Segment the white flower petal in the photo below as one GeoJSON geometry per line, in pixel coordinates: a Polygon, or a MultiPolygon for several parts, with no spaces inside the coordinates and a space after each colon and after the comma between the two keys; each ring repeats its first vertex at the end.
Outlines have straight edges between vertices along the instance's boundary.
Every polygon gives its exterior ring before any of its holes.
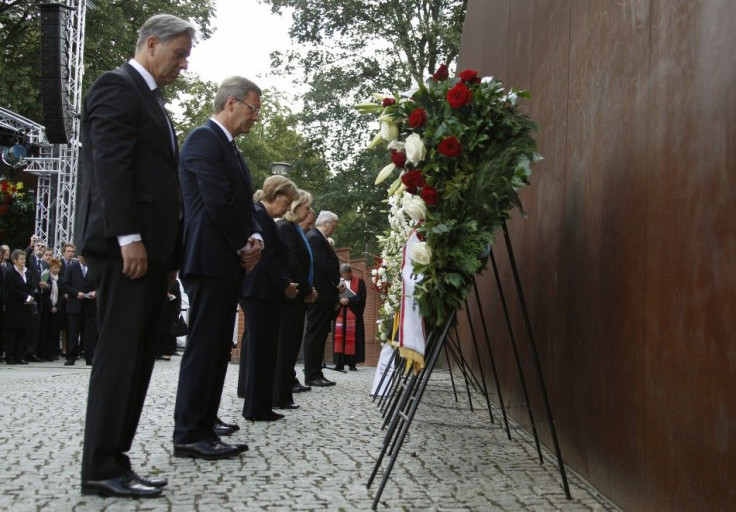
{"type": "Polygon", "coordinates": [[[392,162],[383,168],[379,173],[375,181],[376,186],[381,183],[390,176],[396,167],[392,162]]]}

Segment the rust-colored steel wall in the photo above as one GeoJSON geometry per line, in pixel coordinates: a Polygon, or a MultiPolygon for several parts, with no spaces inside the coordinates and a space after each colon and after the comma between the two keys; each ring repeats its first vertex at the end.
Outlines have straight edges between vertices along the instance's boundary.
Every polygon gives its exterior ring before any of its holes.
{"type": "MultiPolygon", "coordinates": [[[[539,125],[538,141],[545,160],[535,165],[532,185],[521,194],[528,218],[513,215],[509,227],[565,462],[626,510],[732,510],[736,492],[736,342],[736,171],[734,160],[736,145],[736,10],[731,0],[469,0],[458,69],[473,68],[533,94],[521,104],[539,125]]],[[[491,339],[508,410],[524,424],[529,425],[508,335],[492,271],[479,280],[484,316],[491,326],[491,339]]],[[[535,421],[545,420],[502,233],[494,247],[534,406],[535,421]]],[[[466,321],[460,327],[464,353],[473,353],[466,321]]],[[[544,443],[552,447],[547,427],[538,425],[544,443]]],[[[482,348],[484,373],[492,376],[486,352],[482,348]]],[[[480,318],[476,305],[470,305],[474,323],[480,318]]]]}

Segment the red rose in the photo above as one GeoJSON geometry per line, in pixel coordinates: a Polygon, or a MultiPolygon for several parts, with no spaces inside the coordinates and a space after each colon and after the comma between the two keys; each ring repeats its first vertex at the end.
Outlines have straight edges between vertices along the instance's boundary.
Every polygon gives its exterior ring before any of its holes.
{"type": "Polygon", "coordinates": [[[462,82],[460,82],[447,92],[447,100],[452,108],[459,108],[469,103],[472,99],[472,91],[462,82]]]}
{"type": "Polygon", "coordinates": [[[406,161],[406,153],[395,150],[391,150],[391,159],[395,166],[399,168],[404,168],[406,161]]]}
{"type": "Polygon", "coordinates": [[[437,148],[439,153],[444,156],[449,157],[454,157],[461,153],[462,147],[458,139],[454,136],[450,136],[443,139],[439,144],[437,148]]]}
{"type": "Polygon", "coordinates": [[[439,82],[447,79],[449,75],[447,67],[445,64],[441,64],[432,77],[435,82],[439,82]]]}
{"type": "Polygon", "coordinates": [[[469,83],[477,83],[477,71],[472,69],[467,69],[463,71],[458,74],[462,82],[469,83]]]}
{"type": "Polygon", "coordinates": [[[428,117],[425,109],[421,108],[417,108],[413,110],[409,116],[409,124],[411,128],[418,128],[422,126],[426,123],[428,117]]]}
{"type": "Polygon", "coordinates": [[[439,194],[435,188],[428,185],[424,185],[422,189],[420,195],[421,197],[427,205],[434,205],[438,204],[439,200],[439,194]]]}
{"type": "Polygon", "coordinates": [[[421,170],[413,170],[409,171],[402,175],[401,179],[403,184],[407,187],[407,191],[412,194],[416,194],[418,188],[425,185],[425,181],[422,174],[421,170]]]}
{"type": "Polygon", "coordinates": [[[385,98],[384,100],[383,98],[382,105],[383,107],[387,107],[392,105],[396,103],[396,100],[393,98],[385,98]]]}

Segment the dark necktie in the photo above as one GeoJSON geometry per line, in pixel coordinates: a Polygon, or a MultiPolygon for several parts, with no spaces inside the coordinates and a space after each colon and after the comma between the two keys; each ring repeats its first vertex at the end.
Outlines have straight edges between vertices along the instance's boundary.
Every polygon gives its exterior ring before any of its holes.
{"type": "Polygon", "coordinates": [[[160,88],[156,88],[152,91],[154,95],[154,96],[162,110],[166,113],[166,103],[160,88]]]}
{"type": "Polygon", "coordinates": [[[172,150],[175,146],[174,140],[175,138],[173,126],[166,110],[166,103],[160,88],[154,88],[152,92],[164,115],[166,119],[169,130],[172,150]]]}

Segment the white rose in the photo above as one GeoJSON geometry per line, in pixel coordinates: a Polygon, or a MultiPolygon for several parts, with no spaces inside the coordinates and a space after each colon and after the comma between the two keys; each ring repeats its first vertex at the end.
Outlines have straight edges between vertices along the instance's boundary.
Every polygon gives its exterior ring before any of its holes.
{"type": "Polygon", "coordinates": [[[426,156],[426,148],[423,141],[419,135],[414,133],[407,137],[405,144],[405,151],[408,161],[416,165],[423,161],[426,156]]]}
{"type": "Polygon", "coordinates": [[[380,119],[380,129],[381,137],[386,141],[390,142],[398,138],[399,133],[399,129],[390,116],[382,116],[380,119]]]}
{"type": "Polygon", "coordinates": [[[419,242],[414,244],[409,247],[409,256],[410,260],[417,264],[424,265],[428,265],[431,260],[431,251],[425,242],[419,242]]]}
{"type": "Polygon", "coordinates": [[[386,271],[384,267],[379,267],[377,270],[379,276],[383,276],[384,275],[386,271]]]}
{"type": "Polygon", "coordinates": [[[426,219],[426,205],[420,196],[410,194],[405,192],[403,198],[402,207],[408,216],[417,221],[422,221],[426,219]]]}

